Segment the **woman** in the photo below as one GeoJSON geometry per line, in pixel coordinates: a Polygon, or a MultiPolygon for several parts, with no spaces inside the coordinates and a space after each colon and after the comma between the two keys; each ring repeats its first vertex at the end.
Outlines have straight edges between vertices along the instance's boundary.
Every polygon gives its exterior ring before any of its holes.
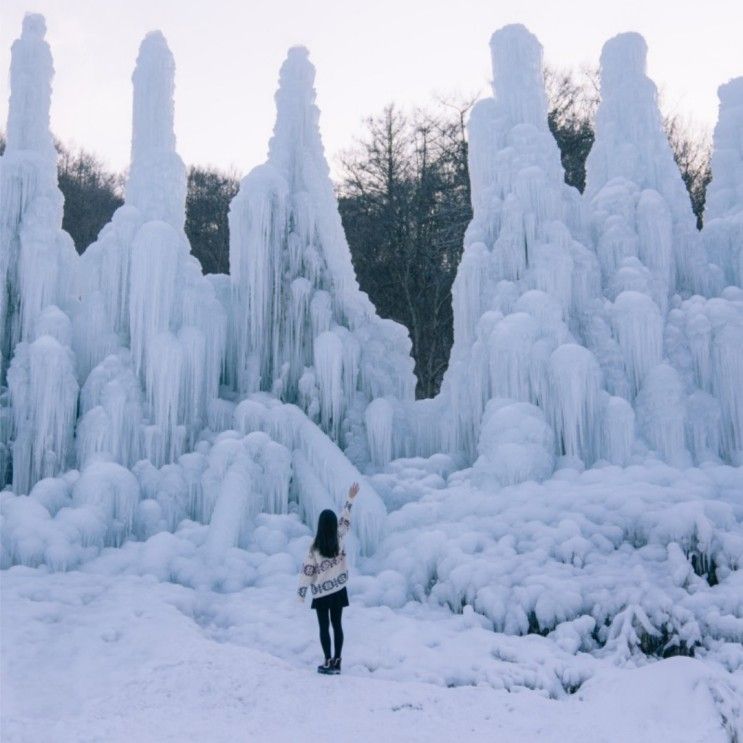
{"type": "Polygon", "coordinates": [[[316,536],[302,567],[298,592],[299,600],[303,602],[309,587],[313,597],[311,608],[316,610],[320,632],[320,638],[325,660],[317,669],[320,674],[339,674],[341,670],[341,654],[343,643],[343,632],[341,622],[343,608],[349,605],[346,586],[348,574],[343,540],[350,526],[350,511],[360,486],[353,482],[339,520],[332,510],[323,510],[319,516],[316,536]],[[332,622],[335,652],[332,658],[329,626],[332,622]]]}

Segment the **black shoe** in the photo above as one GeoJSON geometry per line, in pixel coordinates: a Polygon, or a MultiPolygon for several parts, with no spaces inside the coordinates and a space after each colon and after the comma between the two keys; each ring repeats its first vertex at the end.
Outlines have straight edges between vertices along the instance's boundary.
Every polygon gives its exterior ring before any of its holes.
{"type": "Polygon", "coordinates": [[[318,666],[316,671],[321,674],[329,675],[334,673],[333,668],[333,660],[327,658],[323,664],[318,666]]]}
{"type": "Polygon", "coordinates": [[[331,667],[330,673],[333,675],[339,675],[341,672],[341,658],[335,658],[330,661],[330,669],[331,667]]]}

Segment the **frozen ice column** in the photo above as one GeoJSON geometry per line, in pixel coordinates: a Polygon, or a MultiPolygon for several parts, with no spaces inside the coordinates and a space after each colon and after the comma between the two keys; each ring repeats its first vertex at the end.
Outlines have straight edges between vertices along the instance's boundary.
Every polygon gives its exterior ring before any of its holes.
{"type": "Polygon", "coordinates": [[[291,48],[281,68],[276,96],[276,121],[267,162],[249,172],[230,208],[230,268],[235,316],[235,375],[238,392],[271,391],[285,401],[297,404],[339,444],[349,427],[343,425],[350,413],[363,429],[363,406],[373,398],[388,395],[412,400],[415,384],[408,331],[397,323],[379,318],[366,294],[360,291],[342,226],[319,131],[314,85],[315,72],[305,48],[291,48]]]}
{"type": "Polygon", "coordinates": [[[616,295],[624,289],[636,289],[643,281],[647,286],[646,291],[664,312],[669,296],[677,292],[711,295],[720,290],[721,278],[719,268],[709,264],[696,228],[689,198],[664,130],[658,105],[656,85],[646,76],[647,44],[639,33],[618,34],[604,44],[601,56],[601,101],[596,116],[595,141],[586,163],[586,195],[594,210],[593,229],[605,287],[610,294],[616,295]]]}
{"type": "Polygon", "coordinates": [[[549,130],[542,67],[542,48],[537,38],[521,25],[509,25],[492,35],[493,97],[479,102],[471,116],[469,153],[474,217],[466,232],[464,253],[453,288],[454,344],[441,392],[442,448],[446,451],[463,451],[471,461],[477,453],[487,458],[490,438],[480,439],[483,414],[490,399],[538,405],[554,431],[555,452],[592,462],[598,458],[597,421],[601,411],[601,371],[591,352],[574,344],[582,339],[585,320],[599,295],[598,268],[594,255],[574,237],[583,229],[580,195],[566,184],[557,146],[549,130]],[[583,382],[569,387],[561,383],[565,379],[579,379],[583,382]]]}
{"type": "Polygon", "coordinates": [[[210,281],[205,278],[184,234],[186,176],[182,161],[175,151],[173,126],[173,59],[162,33],[153,31],[142,40],[133,77],[134,101],[131,166],[125,201],[82,257],[83,284],[86,292],[75,326],[75,336],[88,378],[83,387],[83,416],[78,427],[78,461],[81,468],[88,460],[105,455],[127,466],[144,457],[159,466],[174,460],[193,445],[206,423],[208,406],[218,397],[222,362],[226,341],[226,315],[210,281]],[[113,348],[100,341],[110,336],[114,337],[113,348]]]}
{"type": "Polygon", "coordinates": [[[15,345],[21,339],[30,337],[37,316],[47,304],[63,304],[62,296],[68,285],[69,264],[74,258],[74,248],[68,234],[61,232],[63,197],[57,186],[57,157],[49,127],[49,114],[53,65],[50,49],[45,39],[46,28],[43,16],[30,13],[24,17],[21,37],[14,42],[11,54],[10,89],[6,150],[0,161],[0,384],[4,383],[5,373],[15,345]]]}
{"type": "Polygon", "coordinates": [[[712,178],[707,190],[705,206],[703,238],[710,255],[722,267],[726,284],[743,285],[743,77],[738,77],[719,87],[719,117],[714,133],[714,144],[711,164],[712,178]]]}
{"type": "Polygon", "coordinates": [[[139,209],[147,220],[159,219],[179,230],[183,228],[185,217],[186,182],[184,164],[175,150],[174,117],[174,85],[175,63],[165,38],[159,30],[147,34],[140,46],[138,58],[132,78],[134,88],[131,163],[126,192],[126,202],[139,209]]]}
{"type": "Polygon", "coordinates": [[[11,457],[13,461],[13,485],[16,492],[25,493],[41,477],[63,471],[69,465],[78,389],[74,373],[74,357],[70,350],[69,319],[64,311],[74,288],[74,271],[77,258],[71,238],[62,229],[63,197],[57,186],[57,157],[49,127],[51,83],[54,72],[50,48],[45,40],[46,26],[41,15],[25,15],[21,37],[14,42],[11,53],[10,94],[6,150],[0,162],[0,487],[7,481],[11,457]],[[4,395],[6,372],[9,391],[4,395]]]}

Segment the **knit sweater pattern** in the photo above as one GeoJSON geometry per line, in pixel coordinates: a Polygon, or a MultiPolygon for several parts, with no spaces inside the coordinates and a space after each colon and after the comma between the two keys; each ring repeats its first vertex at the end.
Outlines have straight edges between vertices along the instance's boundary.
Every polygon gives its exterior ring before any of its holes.
{"type": "Polygon", "coordinates": [[[302,565],[299,586],[297,592],[300,599],[304,600],[309,590],[313,598],[318,598],[332,594],[343,589],[348,580],[348,571],[345,551],[343,542],[350,526],[350,513],[352,505],[351,500],[346,500],[341,514],[338,521],[338,531],[339,553],[336,557],[325,557],[312,547],[302,565]]]}

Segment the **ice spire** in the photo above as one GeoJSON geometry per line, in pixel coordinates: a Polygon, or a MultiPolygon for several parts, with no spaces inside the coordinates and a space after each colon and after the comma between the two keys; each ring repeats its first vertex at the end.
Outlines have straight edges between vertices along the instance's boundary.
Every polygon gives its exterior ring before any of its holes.
{"type": "Polygon", "coordinates": [[[271,389],[284,400],[297,403],[337,441],[342,440],[341,427],[358,396],[365,401],[387,395],[412,399],[415,384],[406,329],[394,322],[380,319],[365,293],[360,291],[344,234],[320,136],[314,87],[315,71],[304,48],[293,47],[281,67],[276,102],[277,116],[267,162],[247,175],[230,207],[230,268],[236,312],[236,379],[240,393],[271,389]]]}
{"type": "Polygon", "coordinates": [[[134,88],[131,163],[126,192],[126,202],[139,209],[147,219],[161,219],[177,229],[183,229],[185,217],[186,181],[184,163],[175,151],[174,116],[174,85],[175,63],[165,38],[159,30],[147,34],[141,44],[132,80],[134,88]]]}
{"type": "Polygon", "coordinates": [[[62,264],[71,259],[74,252],[69,236],[61,232],[63,197],[57,186],[56,153],[49,125],[51,84],[54,72],[50,48],[45,39],[46,27],[43,15],[29,14],[24,17],[21,37],[13,43],[11,55],[10,88],[6,147],[0,170],[0,382],[4,377],[15,343],[30,336],[38,313],[48,304],[62,304],[69,277],[62,264]]]}
{"type": "Polygon", "coordinates": [[[225,348],[226,316],[210,281],[204,277],[184,234],[186,179],[184,164],[175,150],[173,84],[175,67],[173,58],[161,31],[149,32],[141,44],[133,76],[132,159],[125,201],[83,256],[83,303],[75,319],[75,335],[83,380],[83,414],[78,433],[79,465],[102,453],[128,466],[143,456],[158,465],[171,462],[192,446],[206,422],[208,405],[218,397],[221,365],[225,348]]]}
{"type": "MultiPolygon", "coordinates": [[[[664,130],[657,100],[656,86],[646,75],[647,44],[639,33],[621,33],[605,43],[601,56],[601,102],[597,111],[595,128],[596,138],[586,163],[586,196],[594,208],[594,233],[605,286],[609,287],[622,266],[629,268],[635,281],[640,280],[633,259],[638,259],[649,272],[648,281],[649,293],[664,312],[669,296],[676,292],[711,294],[719,291],[721,282],[719,268],[709,265],[697,232],[689,198],[664,130]]],[[[627,288],[620,275],[618,288],[627,288]]]]}
{"type": "Polygon", "coordinates": [[[490,40],[491,57],[493,74],[493,93],[501,115],[505,117],[504,128],[509,128],[521,124],[529,124],[539,129],[543,128],[547,119],[547,102],[544,87],[542,46],[536,37],[520,24],[512,24],[504,27],[493,33],[490,40]]]}
{"type": "Polygon", "coordinates": [[[719,87],[719,117],[714,133],[714,144],[711,164],[712,178],[706,193],[703,237],[711,256],[724,270],[726,283],[743,285],[743,77],[738,77],[719,87]]]}
{"type": "Polygon", "coordinates": [[[48,167],[51,162],[56,163],[56,154],[49,126],[49,114],[52,80],[54,73],[51,51],[45,39],[46,25],[44,17],[38,14],[27,14],[23,20],[21,37],[13,43],[11,54],[11,93],[9,103],[6,150],[10,152],[22,150],[35,152],[44,157],[44,162],[48,167]]]}
{"type": "Polygon", "coordinates": [[[601,371],[591,353],[573,342],[582,335],[585,319],[599,292],[596,258],[574,237],[583,231],[580,195],[565,184],[559,151],[548,127],[540,42],[523,25],[509,25],[495,32],[490,41],[493,66],[493,97],[476,104],[470,122],[470,159],[474,217],[465,234],[465,249],[453,288],[455,341],[437,405],[443,406],[438,419],[443,441],[431,448],[463,452],[471,462],[478,453],[487,459],[484,440],[478,441],[483,415],[489,400],[538,404],[554,430],[555,454],[579,457],[590,463],[599,456],[595,429],[601,401],[601,371]],[[582,382],[565,386],[564,380],[573,378],[582,382]]]}
{"type": "MultiPolygon", "coordinates": [[[[697,461],[720,457],[739,463],[743,446],[743,394],[740,385],[728,385],[729,378],[739,379],[743,361],[743,315],[739,291],[721,289],[734,276],[724,228],[718,234],[714,219],[705,229],[704,241],[696,230],[687,193],[662,126],[655,85],[646,77],[646,45],[641,35],[626,32],[607,41],[601,55],[601,100],[596,119],[596,140],[587,161],[587,196],[591,205],[594,243],[601,267],[605,295],[611,300],[606,317],[597,312],[591,327],[590,339],[601,360],[610,389],[630,401],[636,409],[638,429],[647,444],[668,462],[688,462],[690,452],[697,461]],[[673,419],[661,419],[661,412],[674,408],[673,419]],[[619,349],[620,363],[616,365],[614,340],[619,349]],[[701,295],[716,297],[708,302],[701,295]]],[[[739,125],[733,88],[733,102],[722,92],[720,133],[723,151],[735,151],[739,125]],[[730,119],[723,112],[731,102],[730,119]]],[[[713,214],[729,197],[716,198],[711,187],[713,214]]],[[[722,192],[729,194],[727,176],[722,176],[722,192]]]]}
{"type": "Polygon", "coordinates": [[[69,319],[62,310],[68,308],[74,287],[77,256],[71,239],[62,229],[63,197],[57,186],[56,152],[49,126],[49,115],[53,69],[52,53],[45,39],[46,27],[43,16],[31,14],[24,17],[21,36],[12,46],[9,107],[6,150],[0,162],[0,385],[7,376],[9,395],[0,394],[0,485],[6,481],[12,441],[13,485],[16,492],[26,492],[42,476],[58,473],[69,467],[78,391],[70,345],[69,319]]]}

